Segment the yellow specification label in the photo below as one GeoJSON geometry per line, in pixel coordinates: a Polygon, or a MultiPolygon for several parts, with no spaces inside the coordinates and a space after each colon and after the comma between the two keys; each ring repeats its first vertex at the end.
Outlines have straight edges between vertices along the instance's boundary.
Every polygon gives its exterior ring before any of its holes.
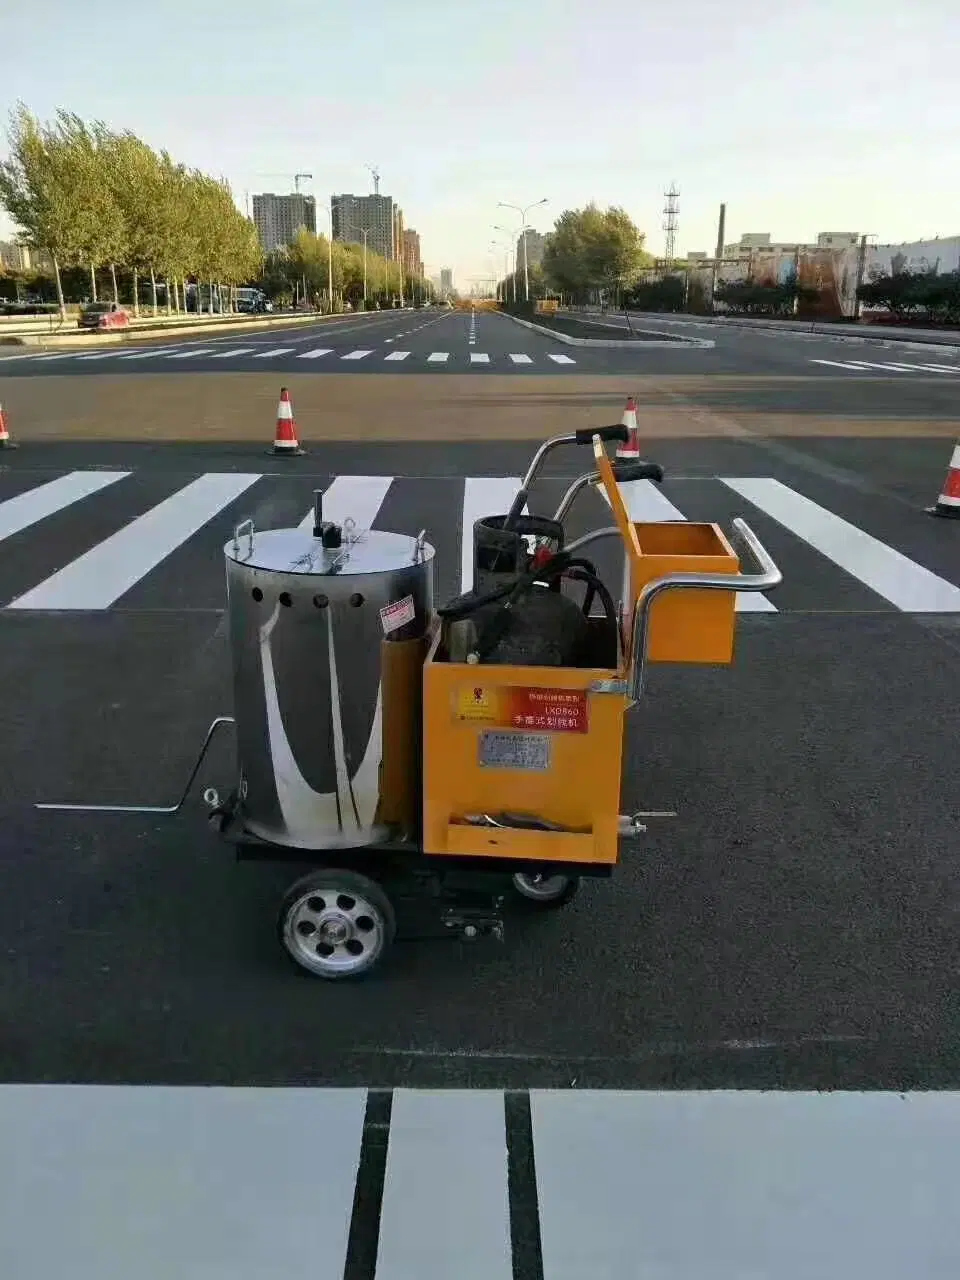
{"type": "Polygon", "coordinates": [[[460,689],[455,696],[455,717],[461,720],[485,723],[500,723],[503,707],[503,701],[500,688],[477,686],[460,689]]]}

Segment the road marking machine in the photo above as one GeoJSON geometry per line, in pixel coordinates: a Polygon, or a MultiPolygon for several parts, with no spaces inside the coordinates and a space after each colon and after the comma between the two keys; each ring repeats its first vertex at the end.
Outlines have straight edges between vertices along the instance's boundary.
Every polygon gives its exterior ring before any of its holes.
{"type": "Polygon", "coordinates": [[[214,720],[180,801],[172,806],[38,806],[129,813],[178,813],[191,791],[211,743],[223,726],[234,726],[237,749],[235,784],[224,798],[214,787],[203,792],[211,823],[242,860],[260,858],[311,864],[279,904],[278,938],[300,970],[333,981],[368,974],[387,955],[405,911],[425,908],[439,934],[502,937],[506,902],[552,909],[569,901],[584,876],[608,876],[619,861],[622,842],[642,835],[649,814],[620,815],[625,715],[641,698],[647,662],[726,664],[733,662],[736,593],[774,589],[783,576],[746,522],[735,518],[729,540],[716,524],[630,521],[619,484],[664,478],[655,462],[609,459],[604,442],[627,439],[627,427],[610,426],[554,437],[538,448],[509,512],[478,519],[473,530],[474,584],[469,592],[434,608],[434,549],[425,538],[325,521],[319,491],[311,527],[261,530],[245,520],[225,547],[227,604],[234,683],[234,714],[214,720]],[[547,454],[567,444],[592,447],[593,467],[570,485],[552,519],[525,514],[530,492],[547,454]],[[567,543],[564,522],[579,494],[593,485],[605,492],[615,523],[567,543]],[[591,543],[610,536],[622,542],[625,572],[618,602],[585,553],[591,543]],[[743,574],[735,543],[752,563],[743,574]]]}

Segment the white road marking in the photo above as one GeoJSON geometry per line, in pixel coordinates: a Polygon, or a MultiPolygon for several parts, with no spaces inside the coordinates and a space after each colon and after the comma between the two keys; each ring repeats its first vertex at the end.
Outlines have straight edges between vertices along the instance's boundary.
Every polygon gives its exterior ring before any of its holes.
{"type": "Polygon", "coordinates": [[[490,359],[489,355],[485,353],[470,352],[470,359],[471,363],[489,363],[490,359]]]}
{"type": "Polygon", "coordinates": [[[28,528],[51,515],[127,477],[130,473],[125,471],[113,472],[89,472],[76,471],[24,492],[0,504],[0,541],[28,528]]]}
{"type": "Polygon", "coordinates": [[[296,349],[293,347],[278,347],[274,348],[269,348],[252,356],[256,359],[269,358],[293,352],[296,349]]]}
{"type": "Polygon", "coordinates": [[[428,358],[428,363],[434,362],[439,363],[446,362],[449,357],[449,352],[432,352],[428,358]]]}
{"type": "Polygon", "coordinates": [[[340,357],[341,360],[360,360],[372,354],[372,350],[368,349],[359,349],[348,353],[340,357]]]}
{"type": "Polygon", "coordinates": [[[477,1090],[453,1095],[450,1091],[398,1090],[394,1093],[382,1204],[376,1280],[432,1280],[475,1277],[485,1280],[509,1280],[513,1276],[503,1095],[498,1091],[477,1090]]]}
{"type": "Polygon", "coordinates": [[[844,570],[854,576],[901,611],[916,613],[960,613],[960,588],[934,574],[887,545],[773,478],[752,477],[748,478],[721,478],[725,484],[844,570]]]}
{"type": "Polygon", "coordinates": [[[809,361],[812,363],[854,371],[860,371],[860,365],[849,362],[842,362],[823,359],[816,359],[809,361]]]}
{"type": "Polygon", "coordinates": [[[198,356],[210,354],[216,351],[216,347],[206,347],[192,348],[174,355],[166,356],[168,360],[194,358],[198,356]]]}
{"type": "Polygon", "coordinates": [[[223,352],[219,352],[211,358],[220,359],[225,359],[248,354],[256,351],[256,347],[243,347],[231,349],[223,352]]]}
{"type": "Polygon", "coordinates": [[[261,474],[206,473],[103,541],[9,605],[13,609],[58,610],[103,610],[108,608],[215,516],[261,478],[261,474]]]}
{"type": "MultiPolygon", "coordinates": [[[[371,528],[393,482],[393,476],[371,476],[347,475],[336,477],[322,495],[322,518],[341,524],[348,518],[353,519],[360,530],[371,528]]],[[[313,527],[313,507],[301,521],[299,527],[305,530],[313,527]]]]}
{"type": "Polygon", "coordinates": [[[177,350],[177,347],[167,347],[138,350],[132,353],[118,355],[118,359],[129,360],[138,360],[166,354],[177,350]]]}
{"type": "MultiPolygon", "coordinates": [[[[646,523],[668,521],[686,521],[687,517],[673,505],[658,486],[650,480],[624,482],[620,486],[625,506],[631,521],[635,523],[646,523]]],[[[778,612],[777,607],[761,592],[738,592],[736,596],[736,608],[738,612],[778,612]]],[[[607,502],[606,492],[601,485],[599,491],[607,502]]]]}
{"type": "Polygon", "coordinates": [[[509,355],[509,359],[516,364],[529,364],[533,362],[528,355],[521,353],[513,353],[509,355]]]}
{"type": "Polygon", "coordinates": [[[473,586],[473,527],[477,519],[492,515],[507,515],[521,483],[520,477],[465,477],[461,525],[461,592],[468,592],[473,586]]]}
{"type": "Polygon", "coordinates": [[[559,364],[573,364],[577,362],[574,359],[562,353],[548,353],[548,358],[559,364]]]}
{"type": "Polygon", "coordinates": [[[95,361],[113,358],[120,358],[123,354],[121,350],[114,349],[108,351],[91,354],[76,355],[77,360],[82,361],[95,361]]]}
{"type": "Polygon", "coordinates": [[[411,353],[410,351],[393,351],[385,357],[385,361],[402,361],[409,357],[411,353]]]}
{"type": "Polygon", "coordinates": [[[316,348],[302,353],[297,356],[298,359],[316,359],[332,353],[333,349],[323,348],[316,348]]]}

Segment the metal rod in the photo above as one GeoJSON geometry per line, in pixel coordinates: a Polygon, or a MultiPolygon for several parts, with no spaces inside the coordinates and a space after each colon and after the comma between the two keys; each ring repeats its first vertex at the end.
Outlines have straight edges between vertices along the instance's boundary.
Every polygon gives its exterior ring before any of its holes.
{"type": "Polygon", "coordinates": [[[584,488],[597,481],[599,475],[597,471],[593,470],[582,475],[573,481],[563,496],[553,519],[562,523],[569,512],[574,502],[584,488]]]}
{"type": "Polygon", "coordinates": [[[647,584],[638,596],[634,620],[632,643],[633,669],[627,690],[631,701],[636,702],[641,697],[646,664],[650,612],[655,599],[669,590],[698,589],[736,591],[765,591],[776,587],[783,581],[782,574],[769,554],[744,520],[738,517],[732,521],[735,538],[744,544],[760,571],[754,574],[711,575],[691,573],[666,575],[647,584]]]}
{"type": "Polygon", "coordinates": [[[115,805],[90,805],[47,803],[36,804],[35,808],[45,810],[173,815],[180,811],[191,790],[214,737],[222,726],[236,723],[233,716],[222,716],[214,719],[208,730],[202,747],[179,801],[171,806],[115,805]]]}
{"type": "Polygon", "coordinates": [[[565,549],[568,553],[573,553],[594,542],[608,537],[623,538],[618,527],[612,526],[589,532],[568,545],[565,549]]]}

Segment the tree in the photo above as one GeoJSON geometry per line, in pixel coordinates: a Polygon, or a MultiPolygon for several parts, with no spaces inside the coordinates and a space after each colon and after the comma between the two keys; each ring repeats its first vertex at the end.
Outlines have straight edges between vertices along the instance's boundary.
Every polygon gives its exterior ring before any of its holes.
{"type": "Polygon", "coordinates": [[[568,210],[561,215],[546,242],[543,263],[547,283],[560,292],[584,302],[592,291],[619,289],[632,284],[642,266],[650,261],[643,248],[644,237],[623,209],[613,206],[602,211],[593,203],[580,210],[568,210]]]}

